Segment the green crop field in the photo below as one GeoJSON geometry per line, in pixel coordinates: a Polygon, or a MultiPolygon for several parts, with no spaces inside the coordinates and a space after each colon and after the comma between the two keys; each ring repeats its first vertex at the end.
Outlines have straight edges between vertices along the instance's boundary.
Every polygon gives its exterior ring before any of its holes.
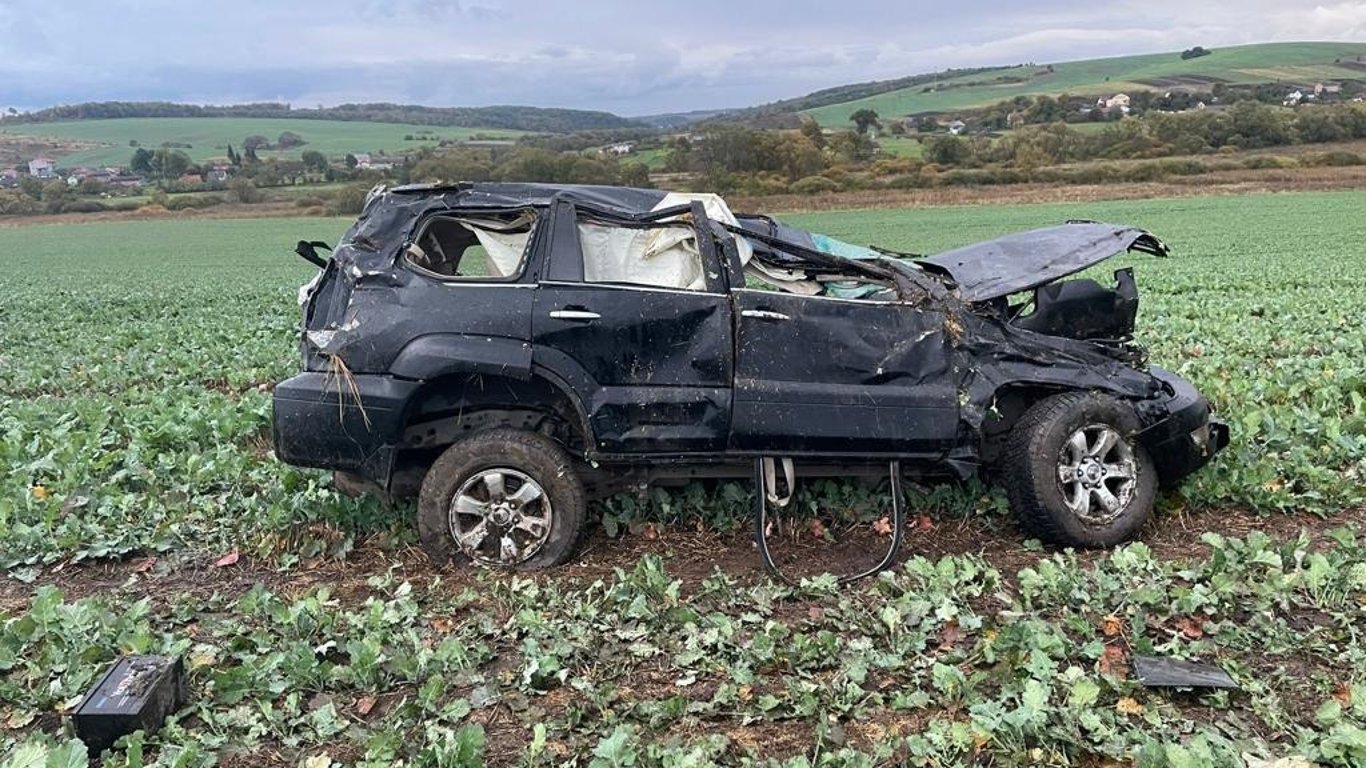
{"type": "MultiPolygon", "coordinates": [[[[1095,554],[1047,551],[1018,532],[990,488],[913,488],[909,560],[877,579],[846,589],[817,576],[792,589],[767,581],[740,533],[749,490],[738,484],[615,498],[598,508],[617,538],[596,535],[582,563],[534,577],[456,569],[438,573],[413,549],[412,509],[339,496],[322,473],[283,466],[270,454],[270,385],[297,368],[295,289],[313,270],[289,252],[296,239],[335,240],[346,224],[338,219],[170,220],[0,227],[0,767],[85,765],[84,749],[63,731],[63,716],[117,654],[182,653],[189,671],[189,703],[155,735],[134,734],[103,758],[104,766],[308,765],[861,766],[1366,766],[1366,515],[1366,258],[1358,228],[1366,191],[1067,204],[838,212],[785,217],[843,238],[924,252],[1075,217],[1148,226],[1173,246],[1171,258],[1122,257],[1139,272],[1142,338],[1156,362],[1194,380],[1232,425],[1233,445],[1181,491],[1164,497],[1146,541],[1095,554]],[[1128,663],[1137,652],[1217,661],[1242,688],[1217,692],[1146,689],[1134,680],[1128,663]]],[[[858,484],[823,482],[806,495],[840,531],[865,531],[881,512],[877,494],[858,484]]]]}
{"type": "Polygon", "coordinates": [[[305,150],[313,149],[335,158],[351,153],[394,153],[437,143],[441,140],[463,140],[475,135],[513,139],[520,132],[498,129],[460,128],[369,122],[301,119],[213,118],[128,118],[6,125],[0,126],[0,138],[24,136],[75,142],[90,146],[53,157],[63,166],[110,164],[126,166],[134,150],[129,141],[136,141],[142,147],[154,149],[167,142],[191,147],[181,149],[196,161],[225,156],[228,143],[240,152],[243,139],[252,135],[266,136],[273,144],[282,131],[291,131],[302,136],[308,144],[285,152],[261,151],[263,157],[277,155],[296,157],[305,150]],[[415,140],[404,140],[410,134],[415,140]]]}
{"type": "Polygon", "coordinates": [[[814,109],[805,112],[827,127],[849,128],[849,115],[862,108],[871,108],[885,118],[927,112],[947,112],[985,106],[1020,95],[1059,94],[1097,95],[1139,89],[1163,91],[1175,86],[1200,87],[1194,79],[1216,78],[1231,83],[1281,82],[1311,85],[1318,81],[1366,77],[1366,69],[1339,64],[1338,59],[1353,64],[1366,58],[1366,43],[1271,43],[1215,49],[1210,55],[1182,61],[1178,52],[1054,63],[1054,72],[1030,76],[1045,65],[1025,66],[938,81],[932,85],[958,86],[925,93],[923,85],[814,109]],[[985,81],[1002,75],[1028,78],[1023,82],[966,84],[973,81],[985,81]]]}
{"type": "Polygon", "coordinates": [[[924,155],[924,146],[922,142],[914,138],[900,137],[890,136],[878,136],[877,141],[880,150],[883,154],[895,157],[905,157],[918,158],[924,155]]]}

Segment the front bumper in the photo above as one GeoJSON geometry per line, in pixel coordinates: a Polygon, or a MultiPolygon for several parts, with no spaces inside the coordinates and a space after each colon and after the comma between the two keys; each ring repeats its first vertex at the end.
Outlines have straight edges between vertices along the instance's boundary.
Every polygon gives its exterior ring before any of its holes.
{"type": "Polygon", "coordinates": [[[401,442],[408,401],[422,383],[380,375],[352,375],[347,382],[332,374],[306,372],[279,383],[273,392],[273,441],[277,457],[288,464],[350,472],[387,487],[397,445],[401,442]]]}
{"type": "Polygon", "coordinates": [[[1165,384],[1170,394],[1147,403],[1145,418],[1147,425],[1137,436],[1155,462],[1162,486],[1170,488],[1206,464],[1229,443],[1229,430],[1227,424],[1213,417],[1209,403],[1190,382],[1166,370],[1155,367],[1151,369],[1153,376],[1165,384]]]}

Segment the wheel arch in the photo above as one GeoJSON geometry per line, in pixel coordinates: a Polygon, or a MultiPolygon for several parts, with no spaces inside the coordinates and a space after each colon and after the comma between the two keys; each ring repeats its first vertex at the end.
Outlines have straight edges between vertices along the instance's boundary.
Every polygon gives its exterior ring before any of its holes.
{"type": "Polygon", "coordinates": [[[570,389],[552,373],[536,368],[527,376],[483,373],[466,370],[453,371],[425,381],[409,400],[404,418],[403,448],[410,450],[430,450],[447,446],[465,434],[490,428],[509,427],[542,432],[559,442],[569,453],[580,455],[593,444],[591,426],[582,405],[570,389]]]}
{"type": "Polygon", "coordinates": [[[1085,391],[1080,388],[1067,386],[1056,382],[1026,381],[1014,381],[1000,385],[994,390],[985,407],[985,415],[980,426],[980,455],[984,464],[993,465],[998,461],[1009,434],[1027,411],[1037,403],[1051,396],[1070,391],[1085,391]]]}

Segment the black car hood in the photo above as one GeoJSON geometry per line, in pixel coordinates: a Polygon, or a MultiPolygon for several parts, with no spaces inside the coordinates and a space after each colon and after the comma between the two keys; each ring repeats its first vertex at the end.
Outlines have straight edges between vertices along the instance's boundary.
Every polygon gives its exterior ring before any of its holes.
{"type": "Polygon", "coordinates": [[[943,252],[917,261],[925,269],[945,275],[952,280],[961,299],[968,302],[984,301],[1037,287],[1082,270],[1128,250],[1137,250],[1160,256],[1168,255],[1167,247],[1147,231],[1132,227],[1092,222],[1071,222],[1062,225],[1021,232],[943,252]]]}

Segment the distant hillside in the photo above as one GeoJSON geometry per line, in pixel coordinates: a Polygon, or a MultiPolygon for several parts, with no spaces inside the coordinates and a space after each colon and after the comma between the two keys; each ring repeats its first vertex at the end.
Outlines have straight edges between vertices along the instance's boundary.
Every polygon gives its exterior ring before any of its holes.
{"type": "Polygon", "coordinates": [[[1004,66],[952,69],[934,73],[920,74],[900,78],[843,85],[819,90],[803,96],[777,101],[751,108],[732,112],[729,116],[744,119],[784,113],[802,112],[872,98],[945,80],[969,80],[997,84],[1013,81],[1022,77],[1017,71],[1020,67],[1004,66]]]}
{"type": "Polygon", "coordinates": [[[432,107],[383,103],[350,104],[321,108],[296,108],[280,103],[263,103],[221,106],[182,104],[163,102],[91,102],[58,106],[6,118],[4,124],[16,122],[46,122],[122,118],[181,118],[224,117],[400,123],[412,125],[471,128],[492,128],[531,132],[567,133],[576,131],[639,127],[639,123],[607,112],[522,106],[461,107],[432,107]]]}
{"type": "Polygon", "coordinates": [[[910,82],[904,87],[886,87],[899,81],[884,81],[844,86],[761,107],[755,111],[785,110],[811,116],[826,127],[848,127],[851,113],[868,107],[884,117],[929,113],[950,113],[989,105],[1021,95],[1098,94],[1140,89],[1165,91],[1172,89],[1209,90],[1215,83],[1248,84],[1275,82],[1310,86],[1323,80],[1366,79],[1366,43],[1309,42],[1305,43],[1271,43],[1212,49],[1210,55],[1184,59],[1176,52],[974,70],[955,70],[903,79],[910,82]],[[853,97],[832,101],[842,91],[853,97]]]}
{"type": "Polygon", "coordinates": [[[64,167],[83,165],[127,165],[136,147],[155,149],[163,146],[180,150],[196,161],[225,157],[228,144],[241,151],[244,139],[255,134],[275,143],[283,131],[299,135],[307,143],[284,150],[261,150],[258,155],[299,158],[305,150],[316,150],[337,160],[348,153],[380,153],[393,155],[443,142],[461,142],[473,139],[514,140],[523,134],[517,131],[428,126],[396,123],[306,119],[277,119],[234,117],[167,117],[147,118],[89,119],[39,123],[0,121],[0,167],[10,163],[27,161],[37,154],[48,155],[64,167]]]}
{"type": "Polygon", "coordinates": [[[676,129],[729,114],[733,110],[696,110],[687,112],[646,115],[632,118],[638,122],[654,128],[667,130],[676,129]]]}

